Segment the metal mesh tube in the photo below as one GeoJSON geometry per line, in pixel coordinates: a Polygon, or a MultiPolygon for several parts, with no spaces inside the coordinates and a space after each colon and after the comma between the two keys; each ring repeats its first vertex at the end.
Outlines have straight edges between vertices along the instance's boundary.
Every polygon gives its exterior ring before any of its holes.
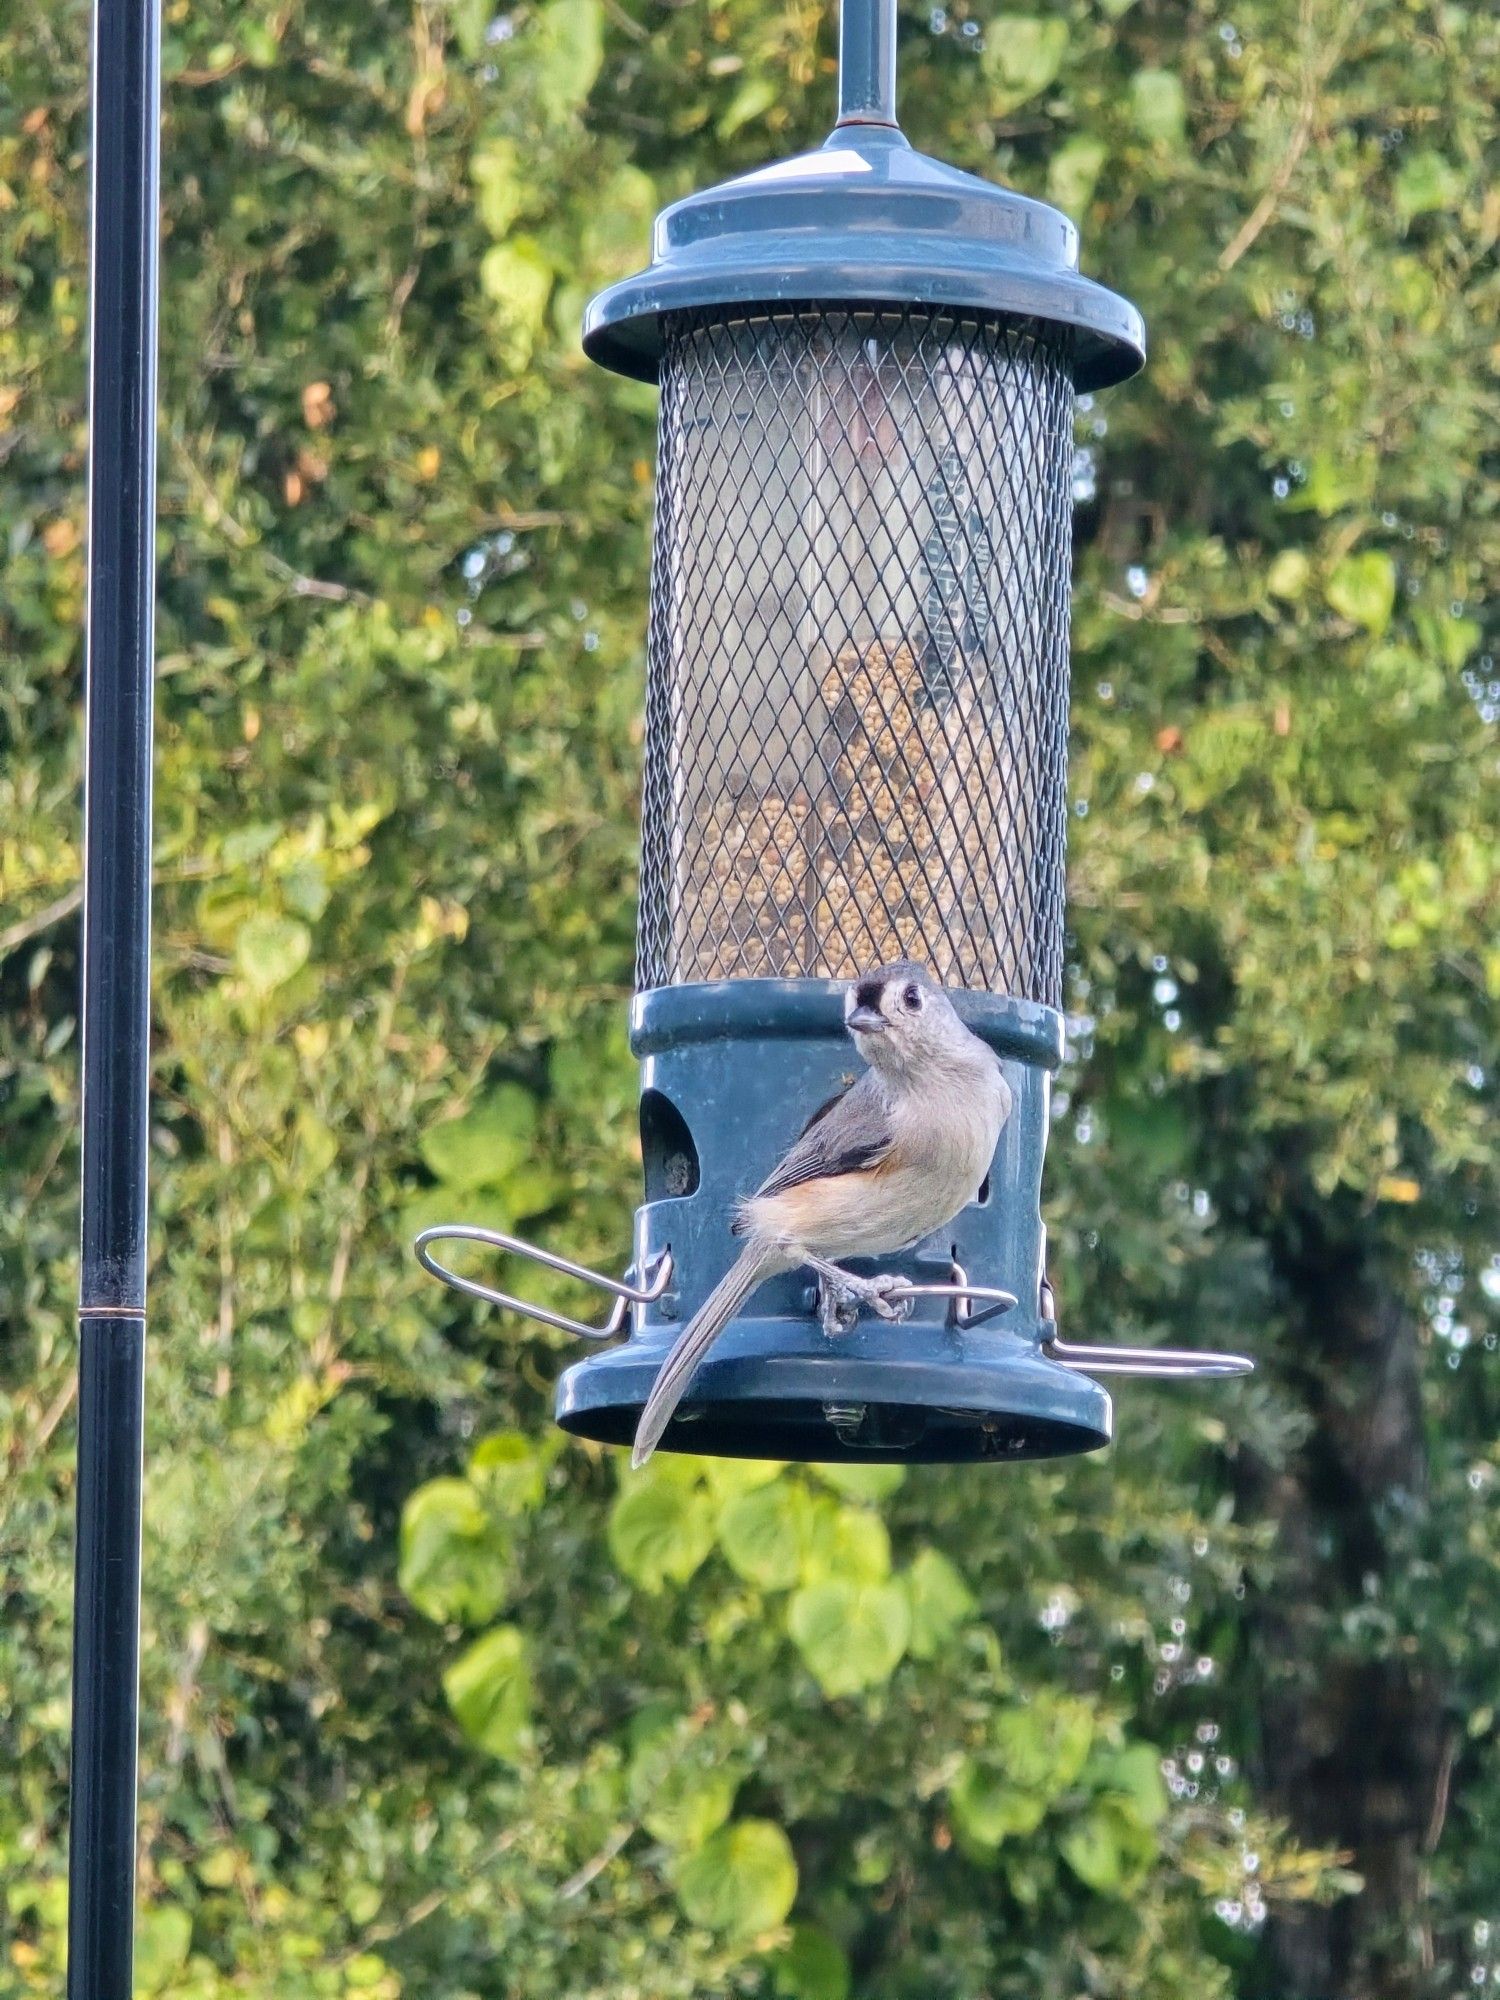
{"type": "Polygon", "coordinates": [[[731,977],[840,977],[902,953],[926,961],[944,982],[1059,1004],[1063,938],[1072,392],[1064,329],[915,311],[775,307],[680,315],[668,328],[661,368],[660,448],[649,640],[639,978],[642,988],[731,977]]]}

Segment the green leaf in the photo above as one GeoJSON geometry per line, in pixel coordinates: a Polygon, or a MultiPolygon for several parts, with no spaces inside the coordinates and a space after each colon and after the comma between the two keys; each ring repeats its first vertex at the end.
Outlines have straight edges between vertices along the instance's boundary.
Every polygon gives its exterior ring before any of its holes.
{"type": "Polygon", "coordinates": [[[1327,601],[1337,613],[1378,636],[1384,632],[1389,623],[1395,604],[1397,589],[1397,572],[1392,558],[1383,551],[1369,550],[1344,557],[1333,570],[1326,588],[1327,601]]]}
{"type": "Polygon", "coordinates": [[[304,1104],[298,1108],[294,1124],[296,1139],[296,1164],[300,1176],[306,1183],[317,1183],[338,1157],[339,1138],[318,1116],[311,1106],[304,1104]]]}
{"type": "Polygon", "coordinates": [[[248,19],[237,25],[237,37],[247,59],[255,68],[270,69],[277,63],[280,53],[279,41],[266,23],[248,19]]]}
{"type": "Polygon", "coordinates": [[[797,1649],[827,1698],[839,1698],[889,1681],[905,1651],[911,1630],[911,1613],[905,1591],[896,1583],[865,1583],[838,1578],[800,1588],[788,1606],[788,1627],[797,1649]]]}
{"type": "Polygon", "coordinates": [[[1160,69],[1146,69],[1136,72],[1131,81],[1132,110],[1136,127],[1149,141],[1166,146],[1177,146],[1183,141],[1186,128],[1186,98],[1181,80],[1174,72],[1160,69]]]}
{"type": "Polygon", "coordinates": [[[1121,1749],[1100,1754],[1090,1760],[1086,1777],[1099,1791],[1115,1795],[1133,1818],[1144,1828],[1156,1827],[1166,1815],[1168,1802],[1158,1751],[1149,1744],[1135,1743],[1121,1749]]]}
{"type": "Polygon", "coordinates": [[[305,857],[293,863],[280,877],[281,894],[288,909],[314,923],[326,910],[330,895],[327,873],[322,862],[312,857],[305,857]]]}
{"type": "Polygon", "coordinates": [[[1154,1834],[1129,1812],[1121,1801],[1105,1797],[1068,1828],[1059,1841],[1059,1849],[1070,1868],[1086,1886],[1101,1894],[1117,1896],[1131,1894],[1157,1860],[1158,1844],[1154,1834]]]}
{"type": "Polygon", "coordinates": [[[425,1164],[447,1187],[464,1191],[497,1186],[526,1161],[536,1137],[537,1109],[534,1098],[522,1086],[507,1082],[489,1093],[464,1115],[430,1128],[421,1137],[420,1150],[425,1164]]]}
{"type": "Polygon", "coordinates": [[[1350,507],[1369,504],[1374,491],[1377,463],[1372,453],[1346,450],[1337,453],[1333,450],[1312,452],[1307,461],[1305,478],[1301,486],[1294,488],[1284,505],[1294,511],[1315,513],[1324,518],[1330,518],[1350,507]]]}
{"type": "Polygon", "coordinates": [[[959,1626],[973,1614],[977,1604],[957,1568],[935,1548],[923,1547],[902,1577],[912,1615],[909,1649],[914,1659],[935,1660],[959,1626]]]}
{"type": "Polygon", "coordinates": [[[435,1621],[480,1624],[494,1616],[504,1602],[509,1582],[509,1545],[469,1481],[442,1477],[411,1492],[402,1510],[398,1575],[400,1587],[419,1611],[435,1621]]]}
{"type": "Polygon", "coordinates": [[[1453,210],[1460,204],[1464,185],[1463,177],[1442,154],[1430,149],[1412,151],[1405,159],[1395,181],[1396,210],[1406,222],[1424,213],[1453,210]]]}
{"type": "Polygon", "coordinates": [[[1476,619],[1442,615],[1433,620],[1435,628],[1434,641],[1436,652],[1451,672],[1458,674],[1478,647],[1483,637],[1483,628],[1476,619]]]}
{"type": "Polygon", "coordinates": [[[373,1922],[380,1910],[383,1898],[380,1887],[372,1882],[356,1881],[349,1885],[343,1897],[343,1908],[353,1923],[363,1929],[373,1922]]]}
{"type": "Polygon", "coordinates": [[[267,995],[290,979],[306,964],[311,952],[312,936],[306,925],[294,919],[257,912],[240,927],[235,944],[236,964],[252,991],[261,997],[267,995]]]}
{"type": "Polygon", "coordinates": [[[587,100],[603,64],[603,9],[599,0],[551,0],[539,12],[532,32],[532,55],[537,67],[539,107],[550,122],[559,122],[577,111],[587,100]]]}
{"type": "Polygon", "coordinates": [[[443,1675],[443,1688],[450,1707],[468,1739],[499,1757],[513,1762],[521,1749],[530,1721],[532,1690],[525,1636],[514,1626],[499,1626],[478,1639],[453,1662],[443,1675]]]}
{"type": "Polygon", "coordinates": [[[795,1924],[788,1944],[770,1958],[774,1990],[779,2000],[848,2000],[852,1989],[852,1974],[847,1955],[834,1937],[813,1925],[795,1924]]]}
{"type": "Polygon", "coordinates": [[[525,367],[545,324],[555,276],[554,265],[536,238],[520,235],[492,246],[479,261],[480,287],[495,304],[503,359],[513,371],[525,367]]]}
{"type": "Polygon", "coordinates": [[[717,124],[717,134],[722,141],[731,138],[743,127],[759,118],[777,103],[781,94],[777,81],[769,76],[755,76],[742,82],[717,124]]]}
{"type": "Polygon", "coordinates": [[[1274,558],[1267,572],[1267,588],[1272,595],[1287,601],[1295,601],[1303,595],[1311,574],[1311,561],[1301,549],[1284,547],[1274,558]]]}
{"type": "Polygon", "coordinates": [[[856,1839],[849,1854],[848,1871],[850,1880],[863,1888],[880,1887],[889,1881],[897,1865],[899,1849],[892,1821],[885,1821],[869,1828],[856,1839]]]}
{"type": "Polygon", "coordinates": [[[607,1533],[611,1551],[622,1572],[650,1592],[660,1591],[667,1582],[682,1583],[692,1576],[713,1547],[715,1521],[711,1497],[701,1488],[659,1478],[633,1482],[614,1503],[607,1533]]]}
{"type": "MultiPolygon", "coordinates": [[[[452,1223],[455,1219],[455,1194],[451,1187],[441,1184],[418,1191],[401,1204],[399,1228],[402,1239],[409,1242],[428,1227],[452,1223]]],[[[507,1206],[492,1190],[464,1191],[462,1221],[467,1224],[503,1230],[512,1225],[514,1220],[507,1206]]]]}
{"type": "Polygon", "coordinates": [[[1053,1797],[1070,1787],[1083,1769],[1093,1737],[1093,1711],[1084,1700],[1042,1692],[1035,1695],[1029,1703],[1013,1705],[999,1712],[992,1729],[997,1765],[1012,1784],[1053,1797]]]}
{"type": "Polygon", "coordinates": [[[1101,1893],[1116,1893],[1124,1881],[1124,1859],[1116,1834],[1116,1823],[1111,1816],[1101,1812],[1092,1812],[1069,1829],[1060,1839],[1059,1848],[1067,1864],[1085,1885],[1101,1893]]]}
{"type": "Polygon", "coordinates": [[[146,1908],[139,1915],[135,1938],[134,1981],[136,1995],[145,1995],[167,1992],[175,1987],[186,1963],[191,1943],[192,1921],[189,1912],[173,1905],[146,1908]]]}
{"type": "Polygon", "coordinates": [[[565,1172],[531,1158],[507,1171],[496,1184],[509,1214],[517,1223],[542,1214],[562,1201],[570,1191],[570,1182],[565,1172]]]}
{"type": "Polygon", "coordinates": [[[820,1495],[810,1499],[802,1580],[810,1584],[824,1579],[853,1580],[873,1583],[883,1581],[890,1573],[890,1545],[888,1532],[879,1516],[864,1508],[839,1505],[820,1495]]]}
{"type": "Polygon", "coordinates": [[[706,1481],[715,1498],[722,1502],[766,1485],[779,1478],[786,1468],[782,1462],[756,1459],[698,1458],[682,1455],[679,1462],[693,1466],[706,1481]]]}
{"type": "Polygon", "coordinates": [[[469,1477],[491,1508],[503,1514],[519,1514],[535,1511],[544,1497],[546,1469],[550,1454],[547,1448],[518,1431],[499,1431],[481,1439],[469,1457],[469,1477]]]}
{"type": "MultiPolygon", "coordinates": [[[[638,168],[621,165],[599,189],[597,201],[591,204],[585,225],[580,254],[583,268],[607,276],[622,275],[638,267],[644,243],[648,240],[657,203],[657,185],[638,168]]],[[[608,1101],[619,1089],[620,1069],[612,1066],[602,1080],[604,1101],[608,1101]]],[[[614,1050],[611,1044],[604,1052],[613,1059],[614,1050]]]]}
{"type": "Polygon", "coordinates": [[[1049,165],[1047,188],[1049,199],[1076,220],[1081,219],[1087,208],[1108,155],[1108,148],[1101,139],[1080,135],[1069,140],[1054,152],[1049,165]]]}
{"type": "Polygon", "coordinates": [[[811,1511],[805,1488],[788,1477],[727,1500],[718,1515],[718,1538],[726,1558],[739,1577],[765,1590],[788,1590],[798,1581],[803,1562],[811,1511]]]}
{"type": "Polygon", "coordinates": [[[652,1835],[670,1846],[691,1850],[701,1847],[729,1817],[741,1779],[739,1771],[719,1760],[715,1744],[705,1733],[680,1722],[646,1736],[636,1747],[628,1771],[628,1794],[633,1811],[652,1835]]]}
{"type": "Polygon", "coordinates": [[[1057,78],[1069,42],[1068,22],[1055,16],[1000,15],[991,21],[986,33],[982,64],[993,85],[997,111],[1009,111],[1045,90],[1057,78]]]}
{"type": "Polygon", "coordinates": [[[241,1854],[233,1847],[228,1845],[209,1849],[198,1862],[195,1871],[202,1882],[209,1887],[224,1889],[231,1887],[244,1863],[241,1854]]]}
{"type": "Polygon", "coordinates": [[[478,211],[486,229],[496,240],[505,238],[526,207],[528,191],[519,146],[505,137],[492,137],[475,150],[470,167],[470,174],[476,191],[478,211]]]}
{"type": "Polygon", "coordinates": [[[850,1499],[873,1503],[889,1497],[901,1488],[906,1478],[905,1467],[897,1465],[831,1463],[814,1465],[809,1468],[822,1482],[850,1499]]]}
{"type": "Polygon", "coordinates": [[[722,1828],[702,1848],[685,1859],[675,1877],[676,1892],[685,1912],[693,1922],[740,1940],[751,1940],[783,1923],[795,1899],[798,1883],[797,1865],[785,1832],[773,1822],[747,1818],[722,1828]]]}
{"type": "Polygon", "coordinates": [[[479,61],[485,50],[485,30],[493,15],[493,0],[450,0],[448,12],[459,48],[469,61],[479,61]]]}
{"type": "Polygon", "coordinates": [[[954,1828],[966,1850],[983,1858],[991,1857],[1006,1839],[1034,1831],[1046,1814],[1047,1797],[1013,1784],[982,1760],[965,1760],[948,1794],[954,1828]]]}
{"type": "Polygon", "coordinates": [[[269,854],[287,830],[281,823],[252,821],[226,832],[221,843],[221,856],[227,868],[234,869],[243,868],[269,854]]]}
{"type": "Polygon", "coordinates": [[[374,1953],[359,1953],[344,1966],[344,1978],[347,1988],[353,1993],[381,1991],[382,1999],[398,1990],[393,1984],[390,1969],[387,1962],[374,1953]]]}

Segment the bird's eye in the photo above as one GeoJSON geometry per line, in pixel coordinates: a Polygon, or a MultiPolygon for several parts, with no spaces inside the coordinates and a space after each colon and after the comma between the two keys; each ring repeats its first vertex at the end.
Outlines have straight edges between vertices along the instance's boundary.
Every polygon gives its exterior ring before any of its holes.
{"type": "Polygon", "coordinates": [[[921,997],[919,989],[914,982],[905,987],[903,995],[904,1004],[911,1011],[919,1011],[921,1004],[921,997]]]}

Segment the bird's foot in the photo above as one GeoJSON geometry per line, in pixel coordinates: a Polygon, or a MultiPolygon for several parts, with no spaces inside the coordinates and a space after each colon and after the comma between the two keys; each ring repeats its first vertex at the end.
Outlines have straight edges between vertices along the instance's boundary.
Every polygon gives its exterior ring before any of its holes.
{"type": "Polygon", "coordinates": [[[817,1306],[820,1327],[826,1338],[836,1338],[851,1331],[859,1318],[859,1303],[842,1283],[833,1281],[825,1276],[818,1279],[817,1306]]]}
{"type": "Polygon", "coordinates": [[[886,1322],[899,1323],[909,1318],[914,1302],[910,1297],[894,1296],[904,1289],[907,1281],[895,1274],[879,1274],[867,1280],[832,1267],[819,1274],[818,1313],[821,1327],[827,1337],[836,1337],[852,1330],[862,1310],[869,1310],[886,1322]]]}
{"type": "Polygon", "coordinates": [[[864,1301],[879,1318],[891,1323],[902,1323],[912,1315],[915,1302],[907,1293],[908,1281],[896,1273],[878,1274],[864,1283],[864,1301]]]}

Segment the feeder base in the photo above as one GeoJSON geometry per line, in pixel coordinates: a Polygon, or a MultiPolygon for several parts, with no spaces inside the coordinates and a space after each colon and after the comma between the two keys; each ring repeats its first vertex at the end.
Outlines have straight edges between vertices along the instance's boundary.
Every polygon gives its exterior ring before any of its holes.
{"type": "MultiPolygon", "coordinates": [[[[785,1319],[745,1319],[727,1330],[705,1361],[660,1446],[662,1450],[723,1456],[837,1463],[957,1463],[1037,1459],[1094,1450],[1112,1435],[1112,1400],[1098,1383],[1045,1357],[1034,1341],[1001,1329],[955,1330],[913,1345],[909,1327],[862,1324],[849,1334],[831,1340],[814,1327],[793,1332],[785,1319]]],[[[557,1389],[556,1419],[564,1430],[610,1444],[629,1444],[670,1341],[640,1339],[577,1363],[562,1376],[557,1389]]]]}

